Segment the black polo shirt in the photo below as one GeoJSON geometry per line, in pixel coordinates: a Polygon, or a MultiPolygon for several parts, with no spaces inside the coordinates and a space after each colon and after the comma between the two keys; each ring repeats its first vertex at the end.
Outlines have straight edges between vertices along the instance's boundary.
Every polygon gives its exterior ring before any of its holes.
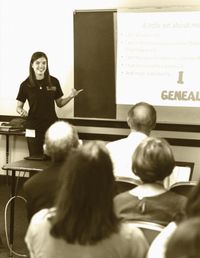
{"type": "Polygon", "coordinates": [[[37,84],[35,87],[31,86],[28,78],[21,83],[19,91],[16,99],[24,103],[27,99],[29,105],[29,109],[27,121],[26,128],[33,129],[40,129],[38,128],[45,129],[49,127],[53,122],[57,120],[57,115],[55,111],[55,100],[63,96],[63,93],[59,81],[55,77],[51,76],[52,86],[53,87],[49,87],[45,80],[37,80],[37,84]]]}

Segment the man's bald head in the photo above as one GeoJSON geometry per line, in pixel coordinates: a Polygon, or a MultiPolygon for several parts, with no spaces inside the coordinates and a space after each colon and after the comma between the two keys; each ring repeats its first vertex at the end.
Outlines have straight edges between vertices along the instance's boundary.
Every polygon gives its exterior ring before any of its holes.
{"type": "Polygon", "coordinates": [[[140,102],[136,104],[128,111],[127,122],[131,130],[136,131],[142,132],[148,135],[150,134],[151,130],[155,128],[156,122],[156,112],[155,108],[151,105],[145,102],[140,102]]]}
{"type": "Polygon", "coordinates": [[[44,152],[51,157],[53,161],[60,161],[66,158],[68,154],[71,150],[79,146],[79,141],[78,134],[76,130],[72,125],[67,122],[63,121],[58,121],[51,125],[46,132],[45,136],[44,145],[44,152]]]}

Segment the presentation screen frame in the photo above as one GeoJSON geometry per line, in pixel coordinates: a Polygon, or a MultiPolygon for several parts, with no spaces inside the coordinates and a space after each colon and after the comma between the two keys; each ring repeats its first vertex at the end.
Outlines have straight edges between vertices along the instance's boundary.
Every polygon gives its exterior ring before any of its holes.
{"type": "MultiPolygon", "coordinates": [[[[97,10],[81,11],[83,10],[75,11],[86,15],[89,13],[103,13],[108,11],[112,13],[113,17],[114,39],[114,59],[115,70],[112,65],[111,71],[115,73],[111,79],[115,78],[115,90],[111,89],[115,95],[111,102],[113,106],[113,99],[116,106],[116,112],[114,112],[112,116],[108,117],[104,114],[106,113],[104,108],[101,104],[99,98],[96,108],[98,111],[98,115],[90,114],[91,107],[94,107],[94,101],[91,100],[92,105],[90,105],[90,97],[86,97],[88,109],[82,116],[84,105],[79,103],[85,103],[83,94],[79,99],[75,100],[75,106],[76,112],[75,117],[94,119],[105,119],[121,121],[126,121],[127,112],[131,105],[141,101],[147,101],[154,105],[157,111],[158,123],[188,125],[200,125],[200,115],[199,86],[200,83],[196,83],[194,91],[188,89],[185,82],[190,77],[187,77],[185,72],[180,69],[175,73],[174,82],[178,88],[174,90],[174,84],[171,89],[169,84],[169,89],[164,88],[162,92],[163,104],[162,106],[161,103],[154,101],[154,96],[150,99],[142,98],[142,97],[127,103],[118,103],[118,76],[119,56],[118,49],[119,45],[118,30],[118,25],[117,16],[119,12],[136,13],[144,13],[147,15],[150,13],[163,13],[186,14],[192,13],[199,14],[200,18],[200,9],[186,8],[178,8],[174,9],[170,8],[136,8],[138,9],[118,10],[97,10]],[[174,96],[181,98],[182,104],[179,106],[180,100],[176,100],[177,103],[173,100],[174,96]],[[185,103],[189,100],[192,105],[185,103]],[[79,115],[79,110],[81,110],[81,115],[79,115]]],[[[140,86],[133,82],[132,91],[127,90],[127,95],[133,94],[136,95],[140,86]]],[[[82,88],[80,84],[82,80],[79,73],[79,85],[75,84],[75,88],[79,87],[82,88]]],[[[89,78],[84,77],[84,84],[88,86],[89,85],[85,80],[91,80],[89,78]]],[[[198,77],[198,72],[195,78],[192,77],[193,83],[198,77]]],[[[88,91],[88,95],[90,90],[88,87],[85,92],[85,97],[88,91]]],[[[93,88],[91,92],[94,92],[95,85],[93,82],[92,86],[93,88]]],[[[200,54],[198,54],[198,59],[196,63],[198,68],[199,58],[200,54]]],[[[200,25],[196,24],[197,29],[200,30],[200,25]]],[[[151,94],[153,85],[149,86],[151,94]]],[[[168,31],[171,25],[165,24],[166,28],[168,25],[168,31]]],[[[180,24],[175,24],[174,27],[180,26],[180,24]]],[[[77,70],[75,66],[75,79],[77,70]]],[[[79,70],[84,71],[79,66],[79,70]]],[[[94,63],[97,62],[100,60],[95,60],[94,63]]],[[[190,69],[190,71],[194,71],[194,69],[190,69]]],[[[87,73],[91,75],[91,73],[87,71],[87,73]]],[[[86,62],[82,61],[83,65],[86,62]]],[[[187,23],[185,27],[189,26],[187,23]]],[[[80,55],[76,58],[79,59],[80,55]]],[[[79,63],[79,60],[75,61],[79,63]]],[[[103,42],[102,38],[101,45],[103,42]]],[[[93,78],[94,82],[95,78],[93,78]]],[[[97,82],[98,78],[96,78],[97,82]]],[[[98,45],[97,50],[98,52],[98,45]]]]}

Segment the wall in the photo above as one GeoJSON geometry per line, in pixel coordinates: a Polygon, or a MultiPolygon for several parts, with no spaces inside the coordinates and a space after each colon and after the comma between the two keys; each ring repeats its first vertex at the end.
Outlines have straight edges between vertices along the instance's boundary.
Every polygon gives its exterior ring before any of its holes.
{"type": "MultiPolygon", "coordinates": [[[[200,6],[200,1],[192,0],[177,0],[173,1],[149,0],[123,0],[108,0],[110,1],[102,0],[84,0],[86,1],[76,0],[71,1],[63,0],[54,1],[42,0],[43,1],[35,0],[20,0],[16,1],[12,0],[0,0],[0,37],[1,41],[0,52],[0,69],[1,73],[0,82],[0,115],[16,115],[15,107],[16,103],[15,100],[20,83],[27,77],[30,58],[33,52],[40,50],[46,52],[49,58],[49,66],[51,74],[55,75],[60,81],[65,94],[68,94],[73,85],[73,11],[79,9],[105,9],[128,8],[142,8],[146,7],[174,9],[178,8],[185,9],[189,8],[194,9],[200,6]]],[[[60,117],[73,117],[73,101],[71,103],[57,112],[60,117]]]]}
{"type": "MultiPolygon", "coordinates": [[[[111,0],[107,1],[103,0],[80,1],[55,0],[57,1],[39,0],[0,0],[0,37],[1,41],[0,50],[0,69],[1,73],[0,78],[0,115],[17,115],[15,109],[16,102],[15,100],[19,85],[28,75],[28,67],[31,54],[39,49],[46,52],[49,58],[49,66],[51,74],[56,76],[60,80],[64,93],[68,94],[73,86],[73,11],[84,9],[105,9],[128,8],[141,8],[148,7],[159,8],[163,7],[170,8],[178,8],[187,9],[188,7],[194,9],[200,7],[200,0],[170,0],[166,1],[156,0],[129,0],[123,1],[111,0]]],[[[198,178],[200,165],[199,160],[199,147],[179,147],[173,146],[175,155],[178,160],[194,161],[195,165],[194,178],[198,178]]],[[[25,139],[20,136],[11,137],[10,146],[11,152],[10,161],[18,160],[27,155],[27,151],[25,139]]],[[[73,101],[57,112],[59,117],[73,117],[73,101]]],[[[0,136],[0,151],[1,155],[0,168],[5,162],[5,136],[0,136]]],[[[87,132],[98,131],[98,128],[79,128],[87,132]]],[[[188,137],[188,135],[182,136],[182,133],[174,132],[172,137],[188,137]]],[[[190,133],[189,137],[199,138],[199,133],[190,133]]],[[[169,132],[161,132],[165,136],[172,133],[169,132]]],[[[126,134],[127,130],[122,132],[126,134]]],[[[159,132],[154,132],[159,135],[159,132]]]]}

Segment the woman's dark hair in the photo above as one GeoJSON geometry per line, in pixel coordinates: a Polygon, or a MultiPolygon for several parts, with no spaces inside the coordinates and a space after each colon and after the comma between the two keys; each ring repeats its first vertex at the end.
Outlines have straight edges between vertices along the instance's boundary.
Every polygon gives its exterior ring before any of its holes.
{"type": "Polygon", "coordinates": [[[36,80],[35,73],[32,67],[33,62],[42,57],[44,57],[45,58],[47,62],[47,66],[44,76],[45,76],[44,78],[48,86],[51,87],[52,85],[50,76],[49,71],[48,64],[48,60],[47,55],[43,52],[36,52],[34,53],[33,53],[30,61],[29,70],[29,80],[31,87],[35,87],[37,83],[36,80]]]}
{"type": "Polygon", "coordinates": [[[89,244],[93,244],[108,237],[113,233],[118,231],[118,225],[119,221],[114,213],[113,204],[114,179],[112,162],[104,143],[97,141],[92,141],[85,144],[70,154],[63,167],[62,174],[62,184],[56,204],[57,211],[55,216],[52,220],[51,234],[57,238],[63,238],[69,243],[89,244]]]}
{"type": "Polygon", "coordinates": [[[184,210],[179,213],[178,215],[175,219],[177,224],[181,223],[183,221],[196,216],[199,216],[200,219],[200,179],[197,184],[198,185],[195,185],[189,194],[186,202],[184,210]]]}
{"type": "Polygon", "coordinates": [[[200,181],[199,179],[197,186],[196,184],[190,193],[187,200],[185,210],[187,219],[188,218],[196,216],[199,216],[200,218],[200,181]]]}
{"type": "Polygon", "coordinates": [[[160,138],[152,137],[147,137],[139,144],[135,151],[133,155],[132,162],[132,169],[135,174],[140,177],[141,180],[145,183],[150,183],[164,180],[165,177],[169,176],[172,172],[175,165],[175,162],[172,150],[170,146],[166,140],[160,138]]]}
{"type": "Polygon", "coordinates": [[[180,223],[171,237],[170,237],[166,247],[165,257],[168,258],[199,258],[200,256],[200,220],[199,216],[185,220],[185,221],[180,223]]]}

